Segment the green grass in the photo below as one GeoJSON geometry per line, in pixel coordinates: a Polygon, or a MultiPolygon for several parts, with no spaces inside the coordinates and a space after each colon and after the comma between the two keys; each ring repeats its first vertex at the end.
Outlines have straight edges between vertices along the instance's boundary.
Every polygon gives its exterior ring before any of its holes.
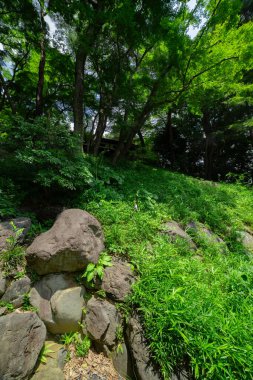
{"type": "MultiPolygon", "coordinates": [[[[253,260],[253,256],[246,252],[239,239],[237,231],[246,228],[253,231],[253,194],[252,189],[236,184],[216,184],[175,173],[134,163],[116,168],[105,167],[100,159],[90,158],[93,167],[95,180],[88,191],[86,185],[83,194],[79,194],[69,206],[82,208],[90,212],[100,220],[105,234],[106,253],[110,255],[120,255],[131,261],[140,276],[127,305],[121,307],[127,312],[132,308],[139,310],[153,357],[159,363],[165,380],[170,378],[171,371],[184,365],[190,368],[195,378],[202,380],[244,380],[253,379],[253,260]],[[200,236],[195,236],[198,247],[197,252],[190,250],[186,243],[181,241],[172,242],[162,232],[165,221],[175,220],[185,228],[190,221],[196,221],[204,224],[225,241],[227,248],[223,249],[217,244],[211,244],[200,236]]],[[[15,246],[2,256],[6,272],[22,262],[24,253],[20,247],[15,246]]],[[[80,342],[80,354],[86,351],[89,342],[80,342]]],[[[38,232],[43,227],[38,226],[38,232]]]]}
{"type": "Polygon", "coordinates": [[[145,330],[154,358],[160,364],[164,378],[169,380],[172,369],[187,363],[196,379],[224,380],[229,379],[253,379],[253,261],[251,256],[246,253],[235,232],[246,227],[253,229],[253,195],[251,189],[235,184],[217,184],[158,169],[136,164],[118,168],[114,177],[121,179],[108,185],[101,180],[98,188],[93,188],[80,197],[76,205],[86,209],[97,217],[103,225],[106,241],[106,249],[109,254],[119,254],[128,258],[138,270],[140,278],[134,287],[133,295],[129,303],[140,311],[144,322],[145,330]],[[227,251],[221,250],[219,245],[209,243],[203,239],[199,239],[197,254],[180,241],[173,243],[161,232],[163,223],[172,219],[184,226],[193,220],[203,223],[214,232],[224,239],[228,247],[227,251]],[[135,203],[139,208],[135,211],[135,203]]]}

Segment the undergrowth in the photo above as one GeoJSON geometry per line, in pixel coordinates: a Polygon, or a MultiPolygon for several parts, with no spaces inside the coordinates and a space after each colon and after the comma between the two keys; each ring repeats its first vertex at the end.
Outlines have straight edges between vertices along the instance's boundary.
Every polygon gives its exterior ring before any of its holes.
{"type": "Polygon", "coordinates": [[[116,170],[115,179],[121,179],[112,186],[101,180],[99,192],[92,188],[78,199],[75,205],[89,211],[99,219],[105,232],[107,253],[127,257],[139,272],[140,278],[134,287],[133,295],[129,303],[140,312],[153,356],[160,365],[164,378],[169,380],[172,370],[187,365],[196,379],[224,380],[253,379],[253,352],[252,312],[253,266],[252,256],[246,252],[239,238],[238,231],[246,228],[253,229],[253,196],[251,190],[237,184],[217,184],[158,169],[133,164],[116,170]],[[188,246],[180,241],[172,243],[162,232],[165,221],[175,220],[185,227],[191,220],[203,223],[226,242],[227,249],[201,239],[197,242],[198,246],[197,252],[190,250],[188,246]]]}

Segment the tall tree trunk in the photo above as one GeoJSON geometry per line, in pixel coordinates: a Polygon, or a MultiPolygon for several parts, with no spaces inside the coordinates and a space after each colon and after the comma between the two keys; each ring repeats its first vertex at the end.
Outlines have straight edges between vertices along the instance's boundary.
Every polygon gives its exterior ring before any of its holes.
{"type": "Polygon", "coordinates": [[[73,104],[74,122],[74,132],[78,137],[81,153],[83,150],[84,124],[84,103],[83,105],[84,99],[84,70],[86,58],[86,54],[84,48],[81,46],[79,46],[76,53],[75,70],[75,79],[74,100],[73,104]]]}
{"type": "Polygon", "coordinates": [[[150,98],[146,103],[143,109],[138,118],[128,133],[126,138],[125,141],[119,141],[119,143],[115,152],[113,159],[113,164],[116,164],[119,159],[124,157],[128,152],[133,142],[133,140],[135,136],[141,129],[149,116],[152,109],[150,98]]]}
{"type": "Polygon", "coordinates": [[[40,117],[43,113],[43,95],[44,79],[44,75],[46,60],[46,53],[45,49],[46,37],[46,23],[44,19],[45,15],[41,4],[40,7],[40,15],[41,29],[40,50],[40,59],[38,75],[38,80],[36,94],[36,102],[35,115],[40,117]]]}
{"type": "Polygon", "coordinates": [[[205,178],[208,180],[212,180],[214,175],[213,171],[214,167],[214,163],[213,162],[216,144],[215,139],[215,134],[213,130],[212,126],[210,122],[210,116],[208,112],[204,110],[202,119],[204,131],[206,136],[205,147],[204,167],[205,169],[205,178]]]}
{"type": "Polygon", "coordinates": [[[175,156],[174,139],[173,131],[172,118],[172,111],[170,108],[167,113],[166,127],[168,135],[168,147],[169,149],[171,162],[172,166],[175,164],[175,156]]]}
{"type": "Polygon", "coordinates": [[[124,157],[129,150],[132,144],[133,140],[135,136],[141,129],[145,123],[154,107],[153,101],[155,97],[164,78],[173,65],[168,64],[162,72],[160,76],[153,84],[152,88],[144,106],[136,121],[130,130],[126,139],[125,144],[123,142],[119,142],[118,146],[115,152],[113,159],[113,164],[116,164],[119,158],[124,157]]]}
{"type": "Polygon", "coordinates": [[[3,76],[0,71],[0,85],[1,85],[3,89],[3,93],[2,102],[0,110],[4,107],[5,100],[5,96],[8,102],[12,112],[14,115],[16,112],[16,107],[14,103],[13,104],[12,99],[10,95],[8,90],[8,86],[6,84],[3,76]]]}
{"type": "Polygon", "coordinates": [[[142,134],[140,130],[137,132],[137,133],[140,140],[141,146],[143,148],[145,148],[145,142],[142,134]]]}
{"type": "Polygon", "coordinates": [[[107,118],[107,107],[105,107],[106,99],[104,95],[101,90],[100,95],[99,115],[99,117],[95,135],[94,146],[94,155],[98,155],[99,149],[103,135],[104,132],[106,128],[107,118]]]}

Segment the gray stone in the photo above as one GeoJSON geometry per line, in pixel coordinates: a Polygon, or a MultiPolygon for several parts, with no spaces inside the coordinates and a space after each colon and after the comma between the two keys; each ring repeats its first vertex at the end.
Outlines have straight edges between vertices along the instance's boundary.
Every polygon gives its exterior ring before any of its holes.
{"type": "Polygon", "coordinates": [[[35,284],[30,293],[30,301],[32,305],[38,309],[39,316],[46,325],[48,329],[52,334],[69,332],[78,330],[82,315],[82,309],[84,305],[84,299],[83,297],[85,292],[84,287],[78,286],[71,276],[67,274],[51,274],[45,276],[35,284]]]}
{"type": "Polygon", "coordinates": [[[91,214],[79,209],[69,209],[64,211],[59,215],[52,228],[48,231],[38,236],[28,248],[26,256],[29,265],[39,274],[45,274],[59,272],[73,272],[83,270],[87,264],[91,262],[96,263],[100,253],[104,247],[104,239],[102,229],[100,224],[91,214]]]}
{"type": "Polygon", "coordinates": [[[55,324],[55,325],[51,327],[51,332],[55,334],[76,331],[80,328],[79,323],[81,322],[82,314],[82,309],[84,305],[84,288],[80,286],[78,287],[58,291],[52,296],[51,301],[51,307],[55,324]]]}
{"type": "Polygon", "coordinates": [[[109,297],[116,301],[124,301],[125,297],[131,293],[131,287],[135,280],[135,277],[128,263],[114,261],[113,262],[113,266],[105,268],[103,277],[102,282],[99,280],[97,280],[96,285],[105,291],[109,297]]]}
{"type": "Polygon", "coordinates": [[[34,368],[46,337],[46,329],[43,323],[35,313],[27,312],[23,313],[16,312],[0,317],[0,348],[1,346],[0,355],[0,380],[7,380],[14,379],[21,380],[29,378],[34,368]]]}
{"type": "Polygon", "coordinates": [[[205,239],[210,243],[219,243],[225,246],[225,242],[218,236],[205,226],[203,224],[192,221],[187,226],[188,229],[191,229],[195,231],[199,236],[204,238],[205,239]]]}
{"type": "Polygon", "coordinates": [[[246,249],[252,252],[253,252],[253,235],[247,231],[241,231],[239,232],[242,240],[242,243],[245,248],[246,249]]]}
{"type": "Polygon", "coordinates": [[[68,352],[66,348],[62,347],[59,351],[58,353],[57,362],[58,367],[62,370],[63,370],[66,363],[67,356],[68,352]]]}
{"type": "Polygon", "coordinates": [[[44,370],[42,370],[40,371],[35,373],[34,376],[32,376],[31,380],[64,380],[65,378],[64,374],[61,369],[57,368],[48,368],[44,370]]]}
{"type": "Polygon", "coordinates": [[[27,277],[23,277],[23,278],[13,281],[7,289],[2,298],[2,300],[7,301],[13,303],[14,307],[19,307],[23,304],[23,300],[24,294],[28,293],[30,290],[31,284],[31,280],[27,277]]]}
{"type": "Polygon", "coordinates": [[[114,305],[106,300],[98,299],[93,296],[88,302],[86,306],[87,312],[84,319],[86,332],[87,332],[91,339],[95,341],[101,347],[105,345],[110,348],[114,346],[116,342],[116,331],[118,326],[122,324],[121,319],[114,305]]]}
{"type": "Polygon", "coordinates": [[[124,341],[121,345],[122,349],[122,350],[115,349],[112,354],[112,359],[114,367],[120,375],[124,378],[132,378],[133,376],[132,365],[130,356],[126,345],[124,341]]]}
{"type": "Polygon", "coordinates": [[[0,272],[0,299],[1,297],[4,293],[6,289],[6,285],[7,285],[6,279],[1,271],[0,272]]]}
{"type": "Polygon", "coordinates": [[[164,233],[168,235],[173,239],[171,240],[175,240],[179,238],[183,239],[188,242],[188,243],[193,250],[197,249],[196,245],[194,243],[191,238],[180,226],[177,222],[173,221],[168,221],[170,222],[166,222],[164,226],[163,233],[164,233]]]}
{"type": "Polygon", "coordinates": [[[157,370],[152,362],[150,353],[144,336],[142,327],[138,317],[137,316],[130,319],[128,324],[127,331],[128,345],[132,356],[133,362],[135,368],[135,372],[139,380],[162,380],[159,371],[157,370]]]}
{"type": "Polygon", "coordinates": [[[31,221],[30,218],[23,217],[13,218],[12,220],[0,223],[0,252],[4,250],[8,249],[8,244],[6,240],[8,238],[11,236],[15,236],[15,234],[11,225],[10,222],[13,222],[15,226],[19,229],[22,228],[23,230],[22,234],[18,237],[18,243],[22,243],[23,242],[26,235],[29,230],[31,225],[31,221]]]}

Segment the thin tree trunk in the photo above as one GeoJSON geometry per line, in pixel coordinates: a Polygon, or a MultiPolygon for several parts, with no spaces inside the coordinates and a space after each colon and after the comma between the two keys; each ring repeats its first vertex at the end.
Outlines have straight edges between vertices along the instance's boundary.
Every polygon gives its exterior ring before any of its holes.
{"type": "Polygon", "coordinates": [[[84,70],[86,58],[86,54],[83,47],[79,46],[76,53],[75,70],[75,81],[74,100],[73,104],[74,122],[74,133],[78,136],[81,153],[83,151],[83,147],[84,125],[84,104],[83,106],[84,98],[84,70]]]}
{"type": "Polygon", "coordinates": [[[167,128],[168,136],[168,143],[170,155],[172,167],[175,163],[175,157],[174,140],[173,130],[172,119],[172,112],[170,108],[167,113],[166,130],[167,128]]]}
{"type": "Polygon", "coordinates": [[[105,102],[106,100],[104,96],[101,89],[100,96],[99,115],[99,117],[95,135],[94,148],[94,154],[95,156],[98,155],[99,149],[101,142],[103,134],[106,128],[107,118],[107,113],[105,105],[105,102]]]}
{"type": "Polygon", "coordinates": [[[213,179],[213,172],[214,166],[213,162],[215,150],[216,145],[214,132],[209,119],[209,113],[206,111],[204,111],[202,120],[203,124],[204,131],[206,136],[205,149],[204,163],[205,173],[205,177],[208,181],[213,179]]]}
{"type": "Polygon", "coordinates": [[[142,148],[145,148],[145,142],[142,134],[140,130],[137,132],[137,133],[140,140],[140,141],[142,148]]]}
{"type": "Polygon", "coordinates": [[[6,84],[3,76],[0,71],[0,83],[2,86],[4,92],[3,94],[3,98],[1,106],[2,109],[4,106],[5,101],[5,97],[6,97],[11,109],[12,113],[15,114],[16,112],[16,107],[14,103],[13,103],[10,95],[8,90],[8,86],[6,84]]]}
{"type": "Polygon", "coordinates": [[[41,32],[40,49],[40,59],[38,75],[38,80],[36,94],[36,102],[35,115],[40,117],[43,113],[43,95],[44,79],[44,75],[46,60],[45,42],[46,38],[46,23],[44,19],[44,12],[42,6],[40,5],[41,9],[40,10],[41,32]]]}

